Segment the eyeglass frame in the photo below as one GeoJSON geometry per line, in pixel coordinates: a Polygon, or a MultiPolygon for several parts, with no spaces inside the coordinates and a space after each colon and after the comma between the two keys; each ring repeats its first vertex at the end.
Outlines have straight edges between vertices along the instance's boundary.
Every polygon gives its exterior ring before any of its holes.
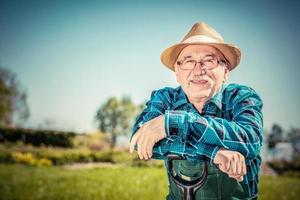
{"type": "Polygon", "coordinates": [[[201,69],[210,70],[217,68],[219,66],[223,66],[228,67],[228,61],[225,59],[217,59],[217,56],[213,55],[214,54],[211,54],[207,55],[199,61],[198,62],[194,59],[190,59],[193,61],[195,61],[194,63],[194,67],[190,69],[183,69],[182,66],[183,62],[188,58],[193,57],[191,56],[186,56],[183,60],[179,61],[176,61],[176,63],[180,68],[182,70],[186,71],[190,71],[194,70],[198,63],[200,63],[200,65],[201,69]],[[217,60],[217,62],[216,66],[215,66],[211,68],[203,68],[203,61],[206,57],[210,57],[209,56],[213,57],[213,59],[217,60]],[[220,65],[218,64],[223,63],[223,65],[220,65]]]}

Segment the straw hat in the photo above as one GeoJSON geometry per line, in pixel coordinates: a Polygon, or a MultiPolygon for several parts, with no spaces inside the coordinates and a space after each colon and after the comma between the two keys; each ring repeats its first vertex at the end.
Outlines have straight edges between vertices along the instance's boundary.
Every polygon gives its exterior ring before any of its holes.
{"type": "Polygon", "coordinates": [[[174,45],[164,50],[161,55],[161,59],[162,63],[170,69],[174,71],[174,65],[180,53],[186,46],[196,44],[207,45],[212,46],[216,48],[221,52],[222,52],[224,56],[230,64],[229,69],[231,71],[239,64],[241,56],[241,51],[236,45],[224,43],[223,37],[210,26],[203,22],[199,22],[194,25],[188,33],[183,39],[180,43],[174,45]]]}

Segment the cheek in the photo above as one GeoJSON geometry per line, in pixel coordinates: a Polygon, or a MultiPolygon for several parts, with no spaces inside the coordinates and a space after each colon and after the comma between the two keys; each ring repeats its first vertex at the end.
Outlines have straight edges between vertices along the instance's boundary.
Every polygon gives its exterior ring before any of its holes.
{"type": "Polygon", "coordinates": [[[224,74],[222,73],[213,73],[211,77],[212,78],[214,87],[218,88],[223,82],[224,76],[224,74]]]}
{"type": "Polygon", "coordinates": [[[178,73],[177,75],[176,73],[176,78],[178,83],[182,85],[186,85],[188,81],[187,82],[188,78],[188,75],[184,73],[178,73]]]}

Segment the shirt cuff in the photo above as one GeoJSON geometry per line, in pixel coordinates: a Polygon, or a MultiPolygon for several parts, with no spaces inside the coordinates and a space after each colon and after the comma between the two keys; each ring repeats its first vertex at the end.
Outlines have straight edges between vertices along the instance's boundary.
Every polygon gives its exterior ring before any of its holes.
{"type": "Polygon", "coordinates": [[[214,159],[216,155],[220,148],[219,146],[216,146],[210,154],[210,164],[214,164],[214,159]]]}
{"type": "Polygon", "coordinates": [[[164,115],[165,117],[165,132],[167,137],[173,135],[179,136],[184,141],[186,141],[186,138],[188,126],[188,122],[187,118],[188,116],[186,111],[178,111],[180,110],[172,111],[166,110],[164,115]]]}
{"type": "MultiPolygon", "coordinates": [[[[198,144],[198,146],[193,150],[199,155],[204,156],[208,159],[210,164],[211,164],[215,163],[213,162],[215,157],[217,153],[220,148],[221,147],[207,144],[198,144]]],[[[194,146],[193,144],[192,146],[194,146]]]]}

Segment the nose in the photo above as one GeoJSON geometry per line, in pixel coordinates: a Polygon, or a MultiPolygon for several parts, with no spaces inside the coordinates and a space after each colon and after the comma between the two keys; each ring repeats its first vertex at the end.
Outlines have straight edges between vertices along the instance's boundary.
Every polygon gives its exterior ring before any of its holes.
{"type": "Polygon", "coordinates": [[[200,63],[197,63],[193,71],[194,71],[194,74],[198,75],[199,74],[200,75],[205,73],[205,71],[202,67],[200,63]]]}

